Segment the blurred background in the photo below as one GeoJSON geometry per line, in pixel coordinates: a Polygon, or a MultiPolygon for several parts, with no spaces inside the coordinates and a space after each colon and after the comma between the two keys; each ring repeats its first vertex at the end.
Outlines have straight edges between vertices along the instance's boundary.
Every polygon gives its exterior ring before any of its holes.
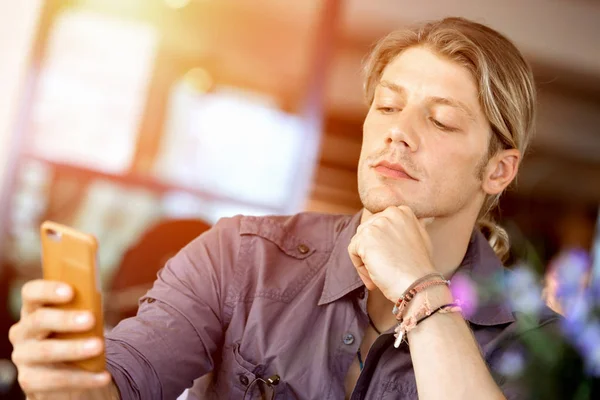
{"type": "Polygon", "coordinates": [[[336,213],[355,213],[361,206],[357,192],[356,169],[366,108],[361,94],[361,62],[378,37],[414,22],[450,16],[463,16],[491,26],[513,39],[534,67],[538,85],[540,110],[537,135],[520,173],[517,185],[503,197],[498,218],[512,236],[511,265],[526,259],[543,274],[557,257],[574,248],[590,256],[598,239],[597,226],[600,191],[600,2],[585,0],[562,1],[540,0],[421,2],[390,0],[20,0],[0,0],[0,360],[0,392],[5,394],[14,387],[7,331],[18,318],[20,288],[25,281],[41,276],[38,225],[47,218],[96,235],[101,245],[99,259],[108,326],[135,312],[138,297],[148,289],[161,265],[181,247],[222,217],[238,214],[288,214],[306,210],[336,213]]]}

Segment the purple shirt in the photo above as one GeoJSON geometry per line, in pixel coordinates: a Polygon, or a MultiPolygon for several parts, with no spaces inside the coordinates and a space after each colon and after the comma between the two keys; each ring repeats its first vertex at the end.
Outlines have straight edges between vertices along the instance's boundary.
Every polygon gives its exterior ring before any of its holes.
{"type": "MultiPolygon", "coordinates": [[[[344,379],[355,357],[368,324],[366,305],[368,294],[347,253],[347,247],[360,221],[360,215],[346,216],[304,213],[288,217],[238,217],[222,220],[213,228],[189,244],[162,269],[152,289],[141,300],[137,316],[121,322],[106,338],[107,364],[123,399],[175,399],[198,378],[211,373],[201,398],[218,399],[242,399],[248,384],[258,377],[265,379],[275,374],[280,376],[280,383],[274,387],[277,399],[345,399],[344,379]]],[[[395,350],[391,330],[377,337],[370,351],[351,399],[380,399],[417,398],[417,389],[409,351],[406,344],[395,350]]],[[[467,319],[493,375],[508,398],[521,398],[523,389],[507,380],[499,373],[498,362],[506,351],[516,348],[517,339],[527,333],[520,332],[515,322],[519,315],[503,301],[495,299],[480,305],[477,311],[467,319]]],[[[488,291],[492,284],[501,290],[506,271],[481,233],[475,230],[462,264],[453,280],[460,275],[470,277],[481,291],[488,291]]],[[[556,325],[557,317],[551,314],[536,323],[536,327],[556,325]]],[[[259,391],[254,384],[249,398],[257,398],[259,391]]]]}

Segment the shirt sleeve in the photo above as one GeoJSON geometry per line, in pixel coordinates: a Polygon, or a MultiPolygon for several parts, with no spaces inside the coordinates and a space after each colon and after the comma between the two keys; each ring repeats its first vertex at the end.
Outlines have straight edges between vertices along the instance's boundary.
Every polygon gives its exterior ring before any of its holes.
{"type": "Polygon", "coordinates": [[[214,357],[222,343],[224,330],[231,313],[225,307],[227,284],[233,282],[232,276],[239,245],[239,217],[219,221],[213,228],[192,242],[182,250],[160,271],[152,289],[141,299],[137,315],[120,322],[106,337],[107,369],[111,374],[123,400],[138,399],[174,399],[192,384],[193,380],[211,371],[214,366],[214,357]]]}

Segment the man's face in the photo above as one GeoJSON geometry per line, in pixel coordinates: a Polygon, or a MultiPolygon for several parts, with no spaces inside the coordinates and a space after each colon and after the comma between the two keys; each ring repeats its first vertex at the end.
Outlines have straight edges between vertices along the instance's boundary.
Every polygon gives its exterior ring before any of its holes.
{"type": "Polygon", "coordinates": [[[415,47],[404,51],[387,66],[375,91],[374,100],[363,125],[363,141],[358,170],[359,193],[365,209],[375,214],[390,206],[408,205],[418,218],[431,217],[448,217],[468,208],[477,213],[485,195],[482,189],[481,178],[487,157],[490,134],[490,127],[478,101],[478,89],[475,81],[467,69],[422,47],[415,47]]]}

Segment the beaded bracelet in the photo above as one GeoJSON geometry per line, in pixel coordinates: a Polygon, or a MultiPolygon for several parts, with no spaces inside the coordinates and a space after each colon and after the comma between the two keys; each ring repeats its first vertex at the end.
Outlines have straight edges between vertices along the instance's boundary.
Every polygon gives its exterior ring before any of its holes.
{"type": "MultiPolygon", "coordinates": [[[[405,295],[411,290],[421,283],[433,278],[436,278],[445,279],[443,275],[439,273],[430,273],[418,279],[409,286],[403,293],[395,304],[395,309],[399,307],[402,302],[405,295]]],[[[396,311],[392,313],[396,314],[396,311]]]]}
{"type": "MultiPolygon", "coordinates": [[[[395,304],[392,311],[398,321],[402,320],[404,311],[412,299],[419,293],[433,286],[444,285],[449,285],[451,281],[447,280],[443,279],[424,281],[421,283],[414,284],[409,287],[398,300],[395,304]]],[[[435,276],[439,276],[437,273],[435,276]]]]}

